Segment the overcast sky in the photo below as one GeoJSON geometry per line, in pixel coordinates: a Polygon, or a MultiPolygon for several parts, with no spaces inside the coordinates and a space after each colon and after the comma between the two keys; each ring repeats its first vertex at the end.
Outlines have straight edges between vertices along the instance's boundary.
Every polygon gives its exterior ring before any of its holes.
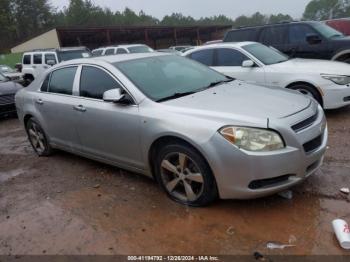
{"type": "MultiPolygon", "coordinates": [[[[295,18],[301,18],[304,11],[305,7],[310,0],[230,0],[93,0],[94,4],[104,7],[108,7],[114,11],[121,11],[127,6],[136,12],[143,11],[158,18],[161,18],[165,15],[175,12],[180,12],[185,15],[190,15],[197,18],[222,14],[229,16],[227,17],[235,18],[240,15],[250,15],[258,11],[264,14],[274,14],[281,13],[288,14],[295,18]]],[[[69,0],[51,0],[54,6],[61,8],[68,5],[69,0]]]]}

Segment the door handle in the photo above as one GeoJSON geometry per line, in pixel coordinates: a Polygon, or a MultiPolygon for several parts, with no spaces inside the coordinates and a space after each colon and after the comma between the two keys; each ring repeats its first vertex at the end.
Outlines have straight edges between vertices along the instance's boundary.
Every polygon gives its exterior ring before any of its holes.
{"type": "Polygon", "coordinates": [[[44,69],[48,69],[50,67],[46,66],[43,66],[44,69]]]}
{"type": "Polygon", "coordinates": [[[41,99],[37,99],[36,102],[37,104],[42,105],[44,104],[43,100],[41,99]]]}
{"type": "Polygon", "coordinates": [[[74,106],[73,109],[80,112],[85,112],[86,110],[86,108],[85,107],[81,105],[76,105],[78,106],[74,106]]]}

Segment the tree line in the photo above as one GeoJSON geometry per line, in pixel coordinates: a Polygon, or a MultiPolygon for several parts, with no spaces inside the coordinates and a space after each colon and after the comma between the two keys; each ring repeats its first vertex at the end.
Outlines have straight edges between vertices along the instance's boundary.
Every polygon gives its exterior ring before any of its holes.
{"type": "MultiPolygon", "coordinates": [[[[142,11],[137,13],[129,8],[119,11],[114,12],[108,8],[103,8],[95,4],[90,0],[70,0],[69,5],[65,8],[61,10],[54,9],[49,0],[0,0],[0,52],[8,51],[10,47],[16,44],[53,28],[61,26],[107,26],[116,25],[121,26],[125,25],[132,26],[149,26],[153,25],[168,26],[203,25],[231,25],[234,27],[258,25],[293,20],[291,16],[287,14],[265,15],[258,12],[250,16],[243,15],[233,19],[224,15],[220,15],[209,17],[203,17],[198,19],[178,13],[167,15],[159,19],[142,11]]],[[[306,7],[304,15],[305,19],[319,20],[326,19],[330,17],[341,17],[350,15],[350,0],[312,0],[306,7]]]]}

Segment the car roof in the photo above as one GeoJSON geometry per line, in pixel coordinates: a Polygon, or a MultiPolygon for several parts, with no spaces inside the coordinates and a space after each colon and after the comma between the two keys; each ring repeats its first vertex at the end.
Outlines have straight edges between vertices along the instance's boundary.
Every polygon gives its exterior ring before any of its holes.
{"type": "Polygon", "coordinates": [[[231,29],[229,32],[232,31],[236,31],[248,29],[255,29],[269,27],[285,25],[294,24],[318,24],[322,22],[318,21],[287,21],[285,22],[284,22],[268,24],[253,26],[243,26],[231,29]]]}
{"type": "Polygon", "coordinates": [[[252,44],[256,44],[257,42],[248,41],[245,41],[241,42],[232,42],[216,43],[202,46],[196,47],[185,52],[185,54],[190,53],[203,49],[218,48],[231,47],[236,48],[240,48],[247,45],[252,44]]]}
{"type": "Polygon", "coordinates": [[[111,64],[119,62],[127,61],[145,58],[151,57],[168,56],[173,54],[156,52],[152,52],[150,53],[143,53],[125,54],[113,55],[109,56],[93,57],[89,58],[75,59],[63,62],[57,65],[59,67],[63,66],[80,64],[89,63],[94,63],[105,62],[111,64]]]}

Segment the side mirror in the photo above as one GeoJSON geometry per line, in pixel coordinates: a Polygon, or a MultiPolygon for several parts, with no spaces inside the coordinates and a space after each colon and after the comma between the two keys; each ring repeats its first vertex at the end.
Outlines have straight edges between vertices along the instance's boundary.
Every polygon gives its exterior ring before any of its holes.
{"type": "Polygon", "coordinates": [[[322,41],[321,37],[317,34],[309,34],[306,36],[306,40],[309,44],[313,45],[311,44],[318,44],[318,43],[322,42],[322,41]]]}
{"type": "Polygon", "coordinates": [[[246,68],[250,68],[255,66],[255,63],[251,60],[245,60],[244,62],[243,60],[242,67],[246,68]]]}
{"type": "Polygon", "coordinates": [[[56,61],[54,60],[48,60],[46,64],[50,66],[52,66],[56,64],[56,61]]]}
{"type": "Polygon", "coordinates": [[[112,89],[105,92],[104,92],[103,96],[103,100],[107,102],[112,102],[116,103],[121,101],[125,96],[126,95],[122,94],[122,90],[119,88],[115,88],[117,89],[112,89]]]}

